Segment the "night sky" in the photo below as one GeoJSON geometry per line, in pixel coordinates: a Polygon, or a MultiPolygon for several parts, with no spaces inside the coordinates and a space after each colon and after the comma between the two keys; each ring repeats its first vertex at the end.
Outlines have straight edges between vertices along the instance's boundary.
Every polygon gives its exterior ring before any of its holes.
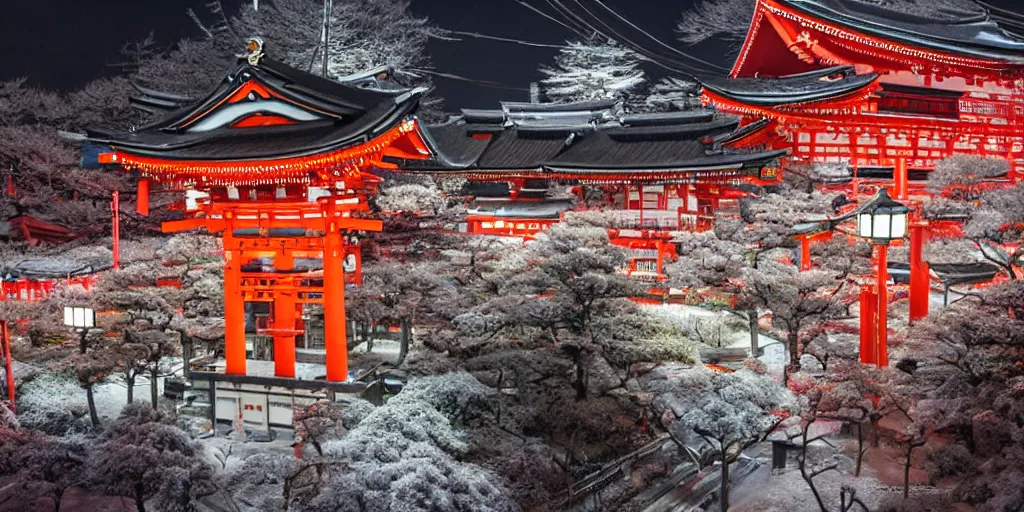
{"type": "MultiPolygon", "coordinates": [[[[0,18],[0,46],[4,54],[0,62],[0,81],[26,75],[33,84],[53,89],[72,90],[97,77],[117,73],[121,46],[132,41],[141,41],[152,31],[161,46],[167,46],[184,37],[199,37],[200,33],[186,13],[188,7],[205,15],[205,0],[3,0],[3,14],[0,18]]],[[[447,99],[447,107],[491,107],[500,99],[525,100],[529,83],[538,79],[537,66],[549,63],[556,50],[469,38],[459,42],[434,41],[427,47],[437,70],[477,80],[502,83],[509,90],[436,77],[437,94],[447,99]]],[[[556,44],[573,36],[567,30],[521,6],[514,0],[411,0],[415,14],[428,16],[442,28],[556,44]]],[[[678,46],[673,34],[674,23],[692,0],[606,0],[607,4],[664,41],[678,46]]],[[[717,47],[699,51],[701,57],[731,64],[717,47]]],[[[243,0],[223,0],[226,9],[237,9],[243,0]]],[[[1019,0],[1002,0],[993,3],[1006,7],[1015,6],[1019,0]]]]}

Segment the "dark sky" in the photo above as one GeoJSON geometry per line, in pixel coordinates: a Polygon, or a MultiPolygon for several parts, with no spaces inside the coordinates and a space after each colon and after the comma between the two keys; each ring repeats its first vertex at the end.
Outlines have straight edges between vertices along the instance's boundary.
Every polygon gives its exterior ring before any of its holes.
{"type": "MultiPolygon", "coordinates": [[[[189,7],[205,16],[205,0],[3,0],[3,13],[0,17],[0,81],[25,76],[34,84],[53,89],[72,90],[97,77],[117,73],[121,47],[128,42],[143,40],[152,30],[160,46],[167,46],[184,37],[200,37],[200,33],[186,13],[189,7]]],[[[507,90],[444,78],[436,78],[437,94],[447,99],[447,107],[488,107],[503,99],[527,99],[529,83],[540,78],[536,71],[539,63],[549,63],[556,50],[470,38],[457,42],[433,41],[428,49],[437,70],[479,80],[498,82],[513,89],[507,90]]],[[[572,36],[568,31],[521,6],[514,0],[412,0],[412,11],[427,16],[443,28],[557,44],[572,36]]],[[[639,24],[670,42],[675,21],[689,0],[610,0],[606,3],[639,24]]],[[[227,9],[236,9],[244,0],[223,0],[227,9]]]]}
{"type": "MultiPolygon", "coordinates": [[[[186,13],[189,8],[205,14],[205,0],[0,0],[4,4],[0,21],[0,81],[26,75],[35,84],[54,89],[71,90],[99,76],[117,73],[121,47],[126,43],[143,39],[152,31],[160,45],[168,46],[183,37],[198,37],[200,33],[186,13]]],[[[506,90],[443,78],[435,78],[438,95],[447,99],[447,107],[492,107],[501,99],[526,100],[528,83],[540,78],[536,70],[539,64],[549,63],[556,50],[469,38],[459,42],[433,41],[428,49],[437,70],[478,80],[498,82],[513,89],[506,90]]],[[[550,43],[559,43],[572,36],[567,30],[519,5],[515,0],[412,0],[412,11],[427,16],[443,28],[550,43]]],[[[605,0],[608,5],[664,41],[676,45],[673,34],[674,23],[693,0],[605,0]]],[[[731,65],[716,47],[701,51],[701,57],[731,65]]],[[[994,4],[1013,8],[1020,0],[994,0],[994,4]]],[[[237,9],[244,0],[222,0],[228,9],[237,9]]]]}

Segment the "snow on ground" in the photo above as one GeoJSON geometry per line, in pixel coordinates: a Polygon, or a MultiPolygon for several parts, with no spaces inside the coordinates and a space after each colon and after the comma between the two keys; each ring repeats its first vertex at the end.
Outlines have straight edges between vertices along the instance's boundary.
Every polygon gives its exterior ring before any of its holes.
{"type": "MultiPolygon", "coordinates": [[[[734,314],[727,311],[715,311],[693,306],[678,304],[666,304],[662,305],[651,305],[641,306],[650,314],[685,330],[696,319],[712,319],[718,317],[727,317],[734,314]]],[[[787,359],[784,345],[774,338],[760,334],[758,343],[763,355],[757,358],[768,366],[769,373],[781,375],[787,359]]],[[[747,327],[738,327],[727,338],[727,344],[723,348],[750,350],[750,333],[747,327]]]]}

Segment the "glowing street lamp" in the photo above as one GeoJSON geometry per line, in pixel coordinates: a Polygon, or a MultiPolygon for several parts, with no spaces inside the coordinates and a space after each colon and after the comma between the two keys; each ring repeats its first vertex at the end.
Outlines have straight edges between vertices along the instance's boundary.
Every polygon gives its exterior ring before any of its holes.
{"type": "Polygon", "coordinates": [[[909,208],[903,204],[890,198],[886,188],[883,187],[875,197],[869,201],[857,213],[857,232],[860,237],[869,239],[873,244],[886,246],[893,240],[904,238],[907,233],[909,208]]]}
{"type": "MultiPolygon", "coordinates": [[[[869,240],[877,249],[877,286],[878,302],[874,312],[876,332],[873,349],[873,362],[880,367],[888,366],[887,343],[887,305],[888,301],[887,288],[887,248],[892,241],[904,238],[907,233],[909,208],[889,197],[887,189],[883,187],[876,196],[856,211],[857,231],[858,236],[869,240]]],[[[862,309],[861,315],[873,314],[862,309]]],[[[866,338],[862,332],[862,340],[866,338]]],[[[865,346],[862,341],[862,351],[865,346]]]]}

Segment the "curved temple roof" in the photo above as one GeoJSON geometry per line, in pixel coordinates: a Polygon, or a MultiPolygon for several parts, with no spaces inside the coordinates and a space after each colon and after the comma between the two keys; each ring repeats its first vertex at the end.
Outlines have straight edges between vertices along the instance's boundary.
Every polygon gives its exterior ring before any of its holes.
{"type": "Polygon", "coordinates": [[[791,7],[822,20],[846,27],[886,40],[894,41],[916,47],[980,59],[1002,60],[1014,64],[1024,64],[1024,39],[1007,31],[984,10],[958,13],[945,18],[954,18],[960,21],[938,20],[934,17],[903,12],[855,0],[774,0],[781,5],[791,7]]]}
{"type": "Polygon", "coordinates": [[[317,154],[363,143],[400,124],[413,113],[426,89],[385,90],[380,88],[370,89],[309,74],[272,60],[263,59],[254,65],[243,59],[237,68],[226,76],[219,86],[204,98],[133,131],[117,132],[95,129],[88,130],[89,141],[135,155],[172,160],[217,161],[244,161],[317,154]]]}
{"type": "Polygon", "coordinates": [[[516,174],[522,171],[532,171],[539,177],[548,172],[567,174],[604,174],[617,171],[636,173],[667,171],[690,171],[759,168],[785,153],[780,151],[754,153],[726,152],[715,141],[726,140],[737,131],[738,119],[708,111],[694,111],[652,114],[621,115],[621,105],[599,105],[589,103],[574,105],[516,104],[516,108],[499,111],[465,111],[464,116],[444,124],[419,127],[434,156],[432,159],[414,161],[390,159],[404,170],[503,173],[516,174]]]}
{"type": "Polygon", "coordinates": [[[747,105],[768,107],[812,102],[844,96],[858,92],[874,84],[878,74],[856,75],[852,66],[841,66],[811,72],[774,78],[712,78],[703,80],[702,84],[706,90],[747,105]]]}

